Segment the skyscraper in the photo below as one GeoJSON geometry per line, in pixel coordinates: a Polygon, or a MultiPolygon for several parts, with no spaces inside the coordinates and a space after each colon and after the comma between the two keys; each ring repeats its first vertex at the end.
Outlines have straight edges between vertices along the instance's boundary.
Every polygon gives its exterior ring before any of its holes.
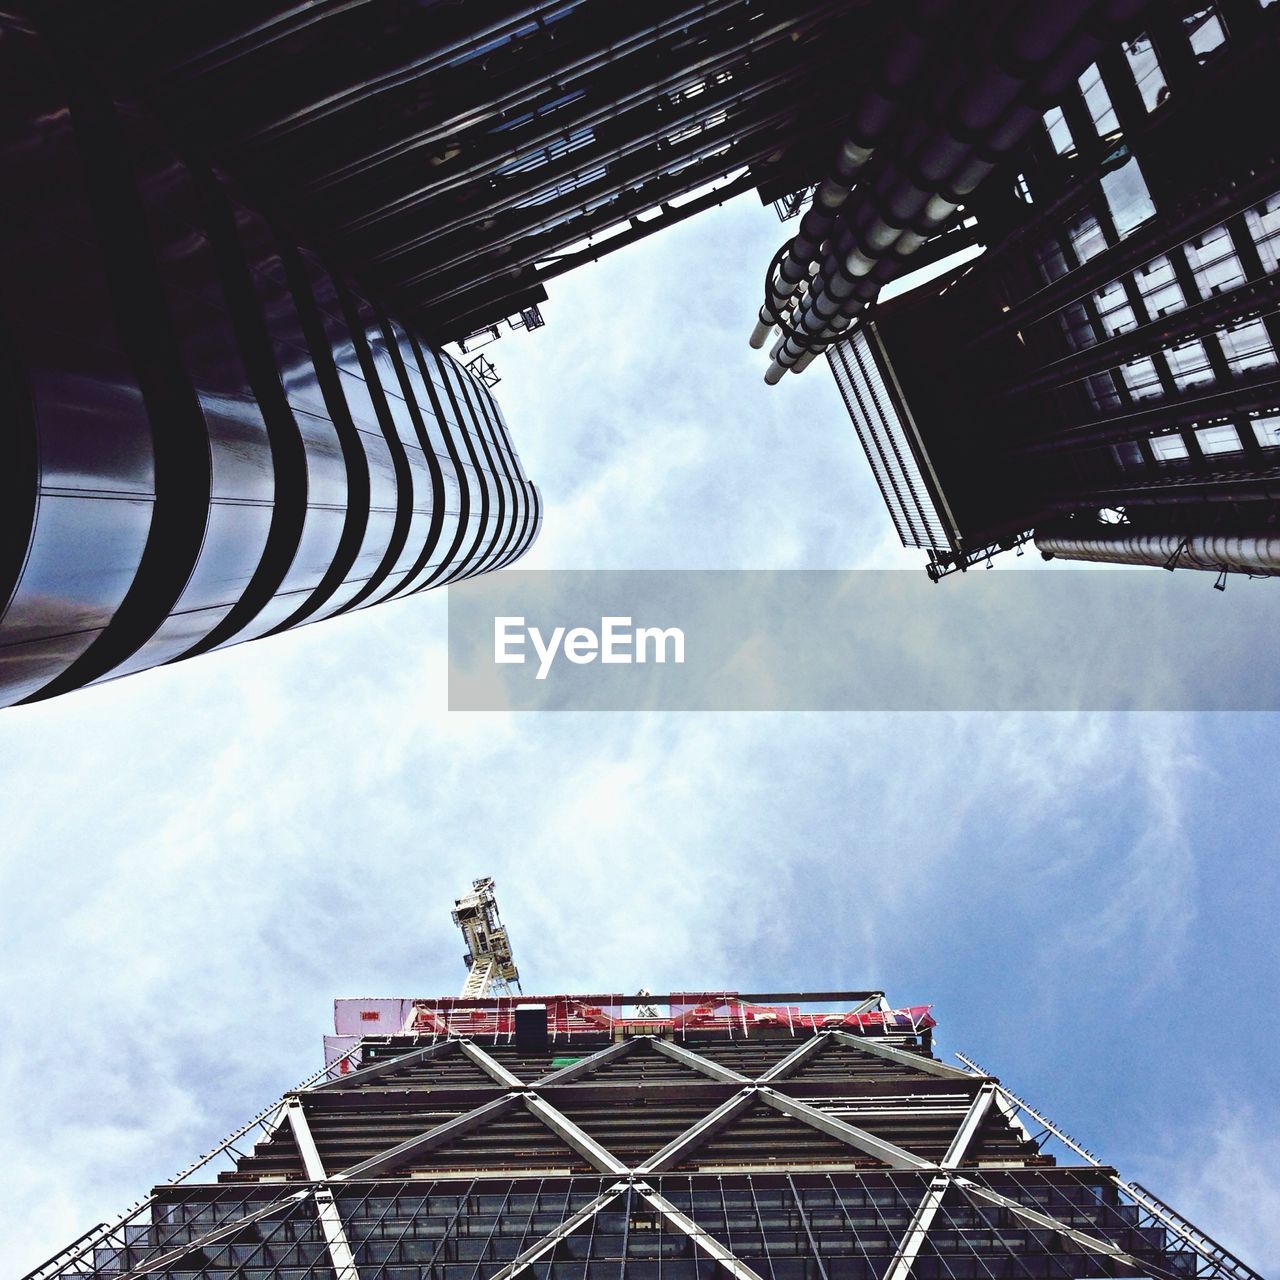
{"type": "Polygon", "coordinates": [[[934,1021],[927,1007],[892,1009],[879,991],[809,993],[523,996],[338,1001],[326,1067],[115,1223],[95,1228],[27,1278],[166,1276],[245,1280],[506,1280],[510,1277],[734,1277],[738,1280],[948,1280],[1109,1276],[1258,1278],[1248,1267],[1143,1188],[1125,1182],[981,1068],[943,1063],[931,1053],[934,1021]],[[1045,1145],[1052,1137],[1069,1156],[1059,1163],[1045,1145]]]}
{"type": "MultiPolygon", "coordinates": [[[[511,564],[536,538],[542,511],[488,386],[440,351],[508,326],[539,328],[547,280],[749,189],[799,219],[773,265],[753,341],[762,346],[778,322],[769,381],[827,351],[904,539],[931,550],[937,575],[1039,534],[1045,554],[1274,572],[1275,418],[1276,161],[1266,128],[1280,7],[1265,0],[1062,0],[1035,6],[991,0],[853,4],[846,0],[669,0],[632,7],[603,0],[497,0],[445,6],[382,0],[255,3],[15,2],[3,17],[0,175],[11,192],[0,259],[3,401],[11,429],[0,472],[0,702],[36,699],[511,564]],[[984,243],[980,263],[876,309],[881,287],[910,270],[984,243]]],[[[697,305],[697,283],[671,282],[672,308],[697,305]]]]}
{"type": "Polygon", "coordinates": [[[13,437],[0,466],[0,703],[37,699],[511,564],[536,538],[541,514],[479,360],[473,376],[440,351],[444,343],[540,325],[546,280],[749,189],[786,200],[812,180],[833,148],[850,81],[876,75],[875,50],[900,21],[886,9],[822,0],[723,0],[620,6],[601,0],[538,0],[441,6],[382,0],[306,4],[16,3],[3,16],[5,95],[0,175],[17,198],[6,215],[0,310],[8,356],[2,390],[13,437]]]}
{"type": "Polygon", "coordinates": [[[44,697],[488,571],[519,558],[538,534],[539,494],[526,478],[489,387],[383,309],[351,275],[302,248],[189,145],[181,148],[155,116],[112,98],[97,81],[98,66],[17,17],[0,17],[0,74],[6,85],[0,167],[8,193],[0,267],[4,285],[6,451],[0,465],[0,703],[44,697]]]}
{"type": "Polygon", "coordinates": [[[986,561],[993,552],[1033,540],[1046,557],[1268,574],[1280,573],[1280,166],[1271,119],[1280,40],[1280,6],[1266,0],[1152,5],[1048,104],[1022,144],[1008,154],[959,211],[986,252],[976,259],[957,258],[931,281],[861,311],[851,336],[825,349],[903,544],[927,548],[934,577],[986,561]]]}

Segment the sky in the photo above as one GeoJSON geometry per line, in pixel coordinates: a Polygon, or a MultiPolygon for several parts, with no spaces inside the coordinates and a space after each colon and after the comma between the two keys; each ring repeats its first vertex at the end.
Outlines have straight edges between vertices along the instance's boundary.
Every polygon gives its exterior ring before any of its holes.
{"type": "MultiPolygon", "coordinates": [[[[1277,716],[1261,714],[450,713],[445,706],[445,594],[437,591],[0,715],[0,944],[8,961],[0,978],[0,1115],[14,1177],[0,1204],[0,1274],[22,1274],[93,1224],[112,1217],[319,1066],[334,996],[451,994],[465,974],[449,906],[477,875],[493,875],[527,990],[885,988],[895,1005],[933,1004],[938,1053],[966,1052],[1095,1151],[1265,1272],[1280,1263],[1280,1070],[1277,1066],[1277,716]]],[[[509,335],[489,350],[503,380],[497,389],[528,472],[544,492],[546,525],[523,568],[920,568],[921,554],[900,548],[829,374],[821,365],[766,389],[763,356],[746,348],[766,265],[787,231],[749,195],[553,283],[542,331],[509,335]]],[[[1205,577],[1205,608],[1233,609],[1249,584],[1216,594],[1205,577]]],[[[1017,645],[1017,618],[988,643],[1017,645]]]]}

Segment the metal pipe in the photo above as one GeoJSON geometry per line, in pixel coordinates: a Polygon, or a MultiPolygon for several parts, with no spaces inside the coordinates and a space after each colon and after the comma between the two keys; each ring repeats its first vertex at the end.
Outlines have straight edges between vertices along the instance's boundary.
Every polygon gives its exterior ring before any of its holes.
{"type": "Polygon", "coordinates": [[[993,59],[966,76],[958,90],[943,93],[948,105],[940,117],[949,123],[928,133],[920,123],[884,162],[870,189],[852,210],[847,204],[841,212],[842,227],[828,251],[814,286],[796,309],[792,335],[777,349],[765,380],[772,386],[808,352],[820,352],[877,296],[881,286],[908,268],[911,255],[944,225],[964,200],[1033,126],[1045,102],[1057,97],[1104,45],[1112,29],[1141,9],[1143,0],[1078,0],[1074,3],[1022,10],[1007,32],[997,37],[993,59]]]}
{"type": "Polygon", "coordinates": [[[1218,572],[1241,572],[1265,575],[1280,575],[1280,533],[1240,534],[1198,534],[1190,535],[1143,533],[1128,530],[1114,534],[1101,532],[1088,536],[1070,537],[1054,535],[1036,536],[1035,545],[1046,559],[1057,558],[1089,562],[1140,565],[1167,568],[1189,568],[1218,572]]]}
{"type": "MultiPolygon", "coordinates": [[[[263,143],[300,129],[440,70],[460,53],[457,43],[433,50],[419,58],[376,77],[362,79],[241,136],[245,144],[263,143]]],[[[571,62],[556,65],[557,79],[593,73],[627,55],[643,50],[666,38],[670,31],[692,21],[710,19],[723,10],[741,5],[742,0],[701,0],[658,19],[647,18],[639,30],[620,37],[603,49],[596,47],[571,62]]],[[[542,68],[516,86],[478,106],[473,115],[461,121],[448,113],[449,103],[444,103],[445,113],[438,123],[434,140],[447,137],[508,111],[518,110],[546,91],[547,73],[542,68]]],[[[518,30],[527,20],[510,23],[511,31],[518,30]]],[[[422,141],[430,140],[430,130],[423,130],[422,141]]]]}
{"type": "MultiPolygon", "coordinates": [[[[746,41],[734,31],[720,49],[687,66],[676,68],[657,84],[650,77],[641,79],[632,91],[609,90],[601,106],[578,103],[552,114],[538,133],[518,139],[515,147],[505,144],[475,153],[471,161],[414,194],[444,194],[473,179],[490,174],[496,161],[506,154],[516,162],[570,132],[594,126],[617,117],[624,109],[653,102],[732,67],[745,56],[758,56],[764,49],[783,42],[790,44],[797,35],[813,28],[840,6],[833,3],[797,22],[794,17],[780,18],[757,32],[753,27],[746,41]]],[[[427,145],[414,134],[306,182],[307,191],[317,192],[339,184],[427,145]]]]}
{"type": "MultiPolygon", "coordinates": [[[[534,212],[542,212],[547,205],[531,205],[540,196],[554,192],[556,187],[577,175],[584,167],[580,151],[569,151],[557,161],[552,161],[524,173],[496,176],[497,191],[481,205],[470,205],[454,216],[432,217],[418,209],[414,219],[430,223],[422,233],[403,240],[398,238],[392,247],[373,256],[374,262],[386,262],[423,247],[458,229],[473,229],[477,220],[512,210],[515,203],[530,204],[534,212]]],[[[693,100],[697,110],[674,121],[664,120],[661,132],[632,138],[610,154],[608,162],[611,174],[619,162],[655,146],[668,135],[699,125],[720,112],[742,107],[753,100],[768,95],[787,82],[787,75],[779,75],[746,90],[732,82],[715,93],[705,92],[693,100]]],[[[384,210],[349,225],[347,229],[365,228],[392,214],[384,210]]],[[[777,120],[793,115],[799,107],[776,104],[768,119],[777,120]]],[[[706,133],[679,145],[700,145],[717,126],[710,126],[706,133]]],[[[670,153],[664,153],[664,164],[653,172],[668,172],[670,153]]],[[[623,180],[626,184],[638,180],[634,172],[623,180]]],[[[422,204],[422,199],[415,199],[409,207],[422,204]]]]}
{"type": "Polygon", "coordinates": [[[913,15],[900,18],[897,44],[888,53],[876,85],[866,90],[851,123],[850,132],[839,146],[833,167],[820,184],[770,288],[770,298],[761,311],[748,343],[755,349],[763,347],[773,323],[770,311],[781,312],[797,289],[809,277],[811,265],[827,239],[861,171],[899,113],[905,96],[915,85],[927,65],[931,44],[926,31],[949,10],[954,0],[925,0],[913,15]]]}

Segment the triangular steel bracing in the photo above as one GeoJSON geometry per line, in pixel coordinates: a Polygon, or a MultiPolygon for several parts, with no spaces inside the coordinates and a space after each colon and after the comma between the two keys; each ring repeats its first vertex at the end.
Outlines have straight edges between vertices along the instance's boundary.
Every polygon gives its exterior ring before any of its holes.
{"type": "Polygon", "coordinates": [[[1254,1280],[1253,1276],[1207,1260],[1102,1167],[1062,1168],[1043,1158],[1012,1120],[1000,1084],[982,1073],[921,1070],[919,1049],[867,1052],[862,1038],[822,1032],[732,1049],[687,1038],[675,1047],[644,1035],[591,1046],[578,1056],[456,1039],[419,1046],[390,1039],[373,1046],[363,1069],[287,1095],[265,1128],[269,1135],[221,1183],[160,1188],[131,1218],[102,1232],[37,1279],[241,1273],[260,1280],[366,1280],[392,1273],[407,1280],[543,1280],[563,1274],[643,1280],[652,1275],[775,1280],[793,1273],[828,1280],[855,1273],[883,1280],[1147,1275],[1162,1280],[1254,1280]]]}

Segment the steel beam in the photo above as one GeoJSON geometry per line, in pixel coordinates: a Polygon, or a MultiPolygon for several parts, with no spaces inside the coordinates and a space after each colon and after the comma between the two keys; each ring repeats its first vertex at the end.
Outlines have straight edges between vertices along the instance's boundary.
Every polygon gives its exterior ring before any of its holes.
{"type": "Polygon", "coordinates": [[[615,1185],[570,1217],[561,1222],[557,1227],[492,1276],[490,1280],[512,1280],[555,1249],[559,1243],[616,1200],[618,1196],[627,1190],[629,1184],[623,1182],[615,1185]]]}
{"type": "Polygon", "coordinates": [[[719,1082],[745,1085],[751,1083],[747,1077],[673,1042],[655,1037],[649,1037],[654,1048],[663,1055],[719,1082]]]}
{"type": "Polygon", "coordinates": [[[824,1033],[844,1044],[883,1059],[943,1078],[972,1080],[973,1076],[967,1072],[927,1056],[918,1055],[896,1047],[880,1043],[868,1038],[852,1035],[844,1031],[835,1030],[824,1033]]]}
{"type": "Polygon", "coordinates": [[[668,1222],[689,1237],[695,1246],[714,1260],[720,1267],[737,1280],[762,1280],[758,1273],[741,1261],[724,1245],[647,1184],[640,1183],[635,1186],[638,1195],[663,1217],[668,1222]]]}
{"type": "Polygon", "coordinates": [[[884,1280],[907,1280],[941,1206],[950,1180],[943,1175],[932,1179],[905,1232],[892,1263],[884,1275],[884,1280]]]}
{"type": "Polygon", "coordinates": [[[760,1099],[776,1109],[895,1168],[933,1172],[937,1166],[907,1151],[902,1147],[869,1133],[797,1099],[789,1097],[767,1086],[762,1086],[757,1091],[760,1099]]]}
{"type": "Polygon", "coordinates": [[[286,1100],[285,1112],[301,1157],[308,1181],[317,1184],[313,1192],[318,1218],[336,1280],[361,1280],[337,1205],[327,1184],[327,1174],[310,1129],[301,1098],[294,1097],[286,1100]]]}
{"type": "MultiPolygon", "coordinates": [[[[949,1181],[944,1175],[932,1180],[910,1223],[884,1280],[907,1280],[941,1206],[949,1181]]],[[[975,1096],[942,1161],[942,1169],[953,1170],[963,1159],[995,1099],[997,1085],[985,1084],[975,1096]]]]}
{"type": "Polygon", "coordinates": [[[408,1051],[398,1056],[359,1069],[346,1075],[314,1085],[305,1092],[332,1091],[343,1086],[362,1085],[373,1079],[439,1055],[460,1042],[452,1039],[442,1039],[425,1047],[408,1051]]]}
{"type": "Polygon", "coordinates": [[[639,1038],[618,1041],[595,1053],[585,1057],[534,1082],[532,1087],[537,1089],[570,1083],[596,1070],[607,1063],[628,1054],[640,1040],[639,1038]]]}
{"type": "Polygon", "coordinates": [[[195,1251],[211,1246],[239,1233],[246,1227],[280,1210],[282,1206],[292,1204],[297,1205],[312,1195],[310,1189],[303,1189],[275,1200],[243,1216],[222,1224],[208,1232],[123,1274],[118,1280],[133,1280],[165,1270],[195,1251]]]}
{"type": "Polygon", "coordinates": [[[762,1084],[790,1076],[812,1057],[821,1051],[829,1042],[827,1038],[820,1035],[815,1035],[802,1043],[793,1051],[758,1077],[757,1082],[762,1084]]]}
{"type": "Polygon", "coordinates": [[[750,1086],[728,1099],[713,1111],[696,1122],[653,1155],[637,1166],[635,1171],[639,1176],[656,1173],[669,1169],[703,1141],[751,1104],[755,1099],[756,1089],[750,1086]]]}
{"type": "Polygon", "coordinates": [[[492,1079],[504,1087],[512,1089],[524,1089],[528,1086],[485,1051],[468,1039],[461,1039],[460,1043],[463,1053],[492,1079]]]}
{"type": "Polygon", "coordinates": [[[524,1095],[512,1093],[498,1098],[430,1129],[359,1163],[333,1176],[331,1182],[341,1182],[378,1174],[418,1154],[433,1150],[500,1117],[517,1108],[524,1095]]]}
{"type": "Polygon", "coordinates": [[[628,1175],[631,1171],[611,1153],[555,1107],[534,1093],[525,1093],[522,1097],[528,1109],[544,1124],[555,1133],[599,1172],[614,1175],[628,1175]]]}
{"type": "Polygon", "coordinates": [[[1151,1274],[1149,1266],[1111,1243],[1090,1235],[1055,1218],[1002,1195],[967,1178],[953,1175],[951,1181],[973,1200],[1004,1209],[1027,1225],[1057,1232],[1086,1251],[1106,1257],[1132,1268],[1140,1275],[1151,1274]]]}
{"type": "Polygon", "coordinates": [[[941,1163],[941,1167],[948,1170],[956,1168],[966,1156],[968,1149],[978,1132],[996,1098],[997,1086],[987,1082],[975,1095],[941,1163]]]}

